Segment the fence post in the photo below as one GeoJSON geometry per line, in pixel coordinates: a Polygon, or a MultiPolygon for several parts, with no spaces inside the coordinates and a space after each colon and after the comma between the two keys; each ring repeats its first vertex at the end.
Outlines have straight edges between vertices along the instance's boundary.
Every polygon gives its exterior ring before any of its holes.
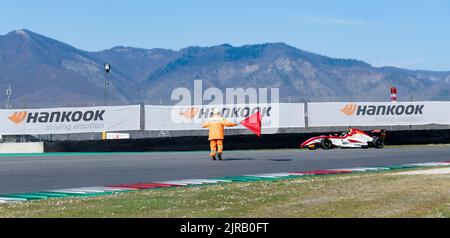
{"type": "Polygon", "coordinates": [[[304,114],[305,124],[305,128],[306,130],[309,126],[308,123],[309,125],[308,110],[308,104],[307,100],[305,100],[304,105],[304,114]]]}
{"type": "MultiPolygon", "coordinates": [[[[409,129],[412,129],[412,124],[413,116],[411,116],[411,122],[409,126],[409,129]]],[[[410,100],[411,104],[413,101],[413,97],[411,94],[410,100]]]]}
{"type": "Polygon", "coordinates": [[[140,106],[140,130],[143,131],[145,130],[145,107],[144,103],[139,104],[140,106]]]}
{"type": "Polygon", "coordinates": [[[138,134],[139,134],[139,138],[144,138],[146,137],[145,132],[145,105],[144,103],[140,103],[140,130],[138,134]]]}

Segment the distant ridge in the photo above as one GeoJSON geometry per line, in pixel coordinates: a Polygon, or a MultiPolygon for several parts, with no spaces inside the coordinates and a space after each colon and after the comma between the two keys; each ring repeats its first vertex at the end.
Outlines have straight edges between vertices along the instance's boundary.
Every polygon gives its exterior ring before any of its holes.
{"type": "MultiPolygon", "coordinates": [[[[389,98],[389,89],[393,84],[399,88],[399,100],[413,99],[417,100],[450,99],[450,72],[438,72],[419,70],[414,71],[390,67],[376,68],[365,62],[353,59],[336,59],[301,50],[282,43],[268,43],[235,47],[229,44],[207,47],[187,47],[178,51],[166,49],[144,49],[120,46],[97,52],[88,52],[27,30],[17,30],[0,37],[0,91],[5,90],[10,82],[14,88],[13,106],[24,107],[65,106],[81,106],[102,105],[104,81],[103,63],[108,62],[114,67],[112,73],[111,100],[114,104],[141,103],[168,104],[172,90],[178,87],[192,88],[194,79],[204,79],[204,87],[230,88],[267,87],[280,87],[281,100],[338,101],[348,100],[385,101],[389,98]]],[[[0,97],[0,103],[5,103],[5,97],[0,97]]]]}

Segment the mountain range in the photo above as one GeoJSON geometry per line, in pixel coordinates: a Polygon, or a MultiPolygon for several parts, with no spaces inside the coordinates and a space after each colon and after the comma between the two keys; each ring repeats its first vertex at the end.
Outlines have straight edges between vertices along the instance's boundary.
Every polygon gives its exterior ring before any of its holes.
{"type": "MultiPolygon", "coordinates": [[[[226,88],[279,88],[281,101],[385,101],[389,100],[389,90],[391,86],[397,86],[399,93],[399,100],[450,100],[450,72],[439,72],[420,70],[409,70],[392,67],[374,67],[365,62],[353,59],[337,59],[304,51],[282,43],[272,43],[249,45],[237,47],[226,44],[209,47],[188,47],[180,50],[158,49],[143,49],[127,47],[119,47],[97,52],[88,52],[28,30],[18,30],[0,37],[0,90],[5,91],[10,83],[13,90],[12,102],[13,107],[82,106],[103,105],[105,76],[104,63],[112,64],[112,70],[109,76],[111,83],[109,94],[111,105],[142,103],[153,104],[173,104],[170,98],[173,89],[180,87],[192,89],[194,80],[203,79],[203,88],[214,87],[224,90],[226,88]]],[[[6,96],[2,96],[0,102],[5,106],[6,96]]]]}

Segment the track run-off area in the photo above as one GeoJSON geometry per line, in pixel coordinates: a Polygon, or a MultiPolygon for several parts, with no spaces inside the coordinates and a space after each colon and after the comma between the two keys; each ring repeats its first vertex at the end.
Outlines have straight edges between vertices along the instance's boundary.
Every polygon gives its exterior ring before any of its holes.
{"type": "Polygon", "coordinates": [[[117,184],[130,184],[189,179],[203,179],[230,176],[239,176],[251,174],[280,173],[299,171],[383,166],[417,163],[450,161],[450,146],[406,146],[404,147],[377,149],[339,149],[326,151],[322,150],[311,151],[305,150],[269,150],[247,151],[226,151],[224,155],[224,161],[211,161],[207,152],[163,152],[141,153],[60,153],[36,155],[0,155],[0,194],[21,193],[81,187],[107,186],[117,184]]]}

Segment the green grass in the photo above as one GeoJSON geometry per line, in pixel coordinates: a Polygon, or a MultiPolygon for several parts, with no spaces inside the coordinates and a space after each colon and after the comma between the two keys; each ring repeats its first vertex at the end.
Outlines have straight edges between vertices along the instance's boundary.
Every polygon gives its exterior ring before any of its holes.
{"type": "Polygon", "coordinates": [[[390,172],[379,173],[321,176],[313,176],[305,178],[288,180],[225,184],[210,186],[199,186],[169,189],[152,190],[124,193],[99,197],[54,199],[0,205],[0,217],[154,217],[158,218],[175,217],[319,217],[445,217],[450,218],[450,175],[394,175],[390,172]]]}

